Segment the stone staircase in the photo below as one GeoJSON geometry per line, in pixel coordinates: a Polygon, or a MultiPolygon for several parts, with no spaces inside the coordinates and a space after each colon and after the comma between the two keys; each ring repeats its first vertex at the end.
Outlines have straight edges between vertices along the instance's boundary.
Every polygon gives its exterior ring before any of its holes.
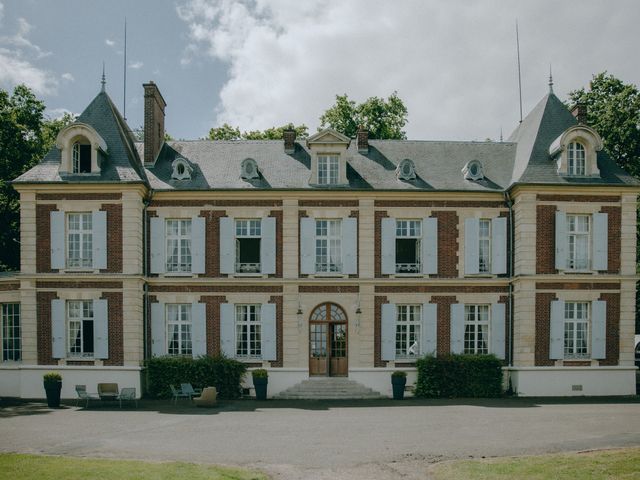
{"type": "Polygon", "coordinates": [[[339,399],[378,399],[385,398],[379,393],[355,381],[340,377],[318,377],[303,381],[280,393],[276,398],[283,399],[303,399],[316,400],[339,399]]]}

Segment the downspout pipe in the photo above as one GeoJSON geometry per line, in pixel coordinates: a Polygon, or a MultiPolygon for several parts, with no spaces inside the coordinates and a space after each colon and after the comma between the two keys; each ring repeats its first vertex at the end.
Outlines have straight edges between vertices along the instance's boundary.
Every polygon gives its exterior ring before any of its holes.
{"type": "Polygon", "coordinates": [[[148,206],[150,205],[153,195],[153,189],[150,189],[148,193],[143,200],[143,230],[143,273],[144,277],[143,292],[143,355],[145,360],[151,356],[148,347],[148,333],[150,310],[148,285],[149,267],[148,254],[149,256],[148,245],[149,241],[148,210],[148,206]]]}
{"type": "Polygon", "coordinates": [[[504,191],[505,202],[508,208],[509,230],[508,268],[508,293],[507,310],[508,328],[509,348],[507,354],[507,360],[509,368],[513,366],[513,323],[514,319],[513,304],[513,291],[514,261],[515,252],[514,243],[514,235],[515,227],[514,223],[513,204],[508,191],[504,191]]]}

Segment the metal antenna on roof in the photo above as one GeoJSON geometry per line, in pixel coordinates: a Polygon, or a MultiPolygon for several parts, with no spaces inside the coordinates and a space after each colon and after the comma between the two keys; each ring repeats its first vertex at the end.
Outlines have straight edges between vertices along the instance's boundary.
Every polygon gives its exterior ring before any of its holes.
{"type": "Polygon", "coordinates": [[[552,68],[550,63],[549,76],[549,84],[548,82],[549,88],[549,93],[553,93],[553,87],[552,68]]]}
{"type": "Polygon", "coordinates": [[[101,83],[101,92],[105,92],[106,79],[105,72],[105,63],[103,60],[103,65],[101,83]]]}
{"type": "Polygon", "coordinates": [[[500,141],[502,144],[503,140],[503,130],[501,125],[500,130],[500,141]]]}
{"type": "Polygon", "coordinates": [[[123,91],[123,117],[126,122],[126,91],[127,57],[127,24],[125,16],[124,25],[124,62],[123,66],[124,72],[123,91]]]}
{"type": "Polygon", "coordinates": [[[522,121],[522,92],[521,77],[520,54],[519,41],[518,22],[516,18],[516,30],[517,52],[518,77],[519,93],[519,97],[520,119],[520,124],[522,121]]]}

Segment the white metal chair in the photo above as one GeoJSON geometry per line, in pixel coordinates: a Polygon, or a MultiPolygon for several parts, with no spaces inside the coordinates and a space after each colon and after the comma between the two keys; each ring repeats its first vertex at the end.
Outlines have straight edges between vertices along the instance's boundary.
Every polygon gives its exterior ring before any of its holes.
{"type": "Polygon", "coordinates": [[[76,400],[76,407],[81,400],[86,402],[85,404],[85,408],[88,408],[90,400],[99,400],[100,398],[96,395],[88,393],[86,389],[86,385],[75,385],[75,389],[78,396],[76,400]]]}
{"type": "Polygon", "coordinates": [[[136,409],[138,404],[137,405],[136,389],[133,387],[126,387],[121,389],[119,396],[118,397],[120,408],[122,408],[122,402],[123,400],[127,401],[131,401],[135,402],[136,409]]]}

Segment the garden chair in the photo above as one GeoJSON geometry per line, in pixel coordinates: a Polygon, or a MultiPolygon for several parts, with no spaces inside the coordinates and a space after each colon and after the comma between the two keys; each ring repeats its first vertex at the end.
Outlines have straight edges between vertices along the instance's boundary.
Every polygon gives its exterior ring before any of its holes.
{"type": "Polygon", "coordinates": [[[99,400],[98,396],[93,394],[89,394],[86,389],[86,385],[75,385],[75,389],[78,396],[76,400],[76,407],[81,400],[86,402],[85,404],[85,408],[88,408],[90,400],[99,400]]]}
{"type": "Polygon", "coordinates": [[[117,400],[119,394],[118,383],[98,383],[97,387],[98,391],[98,395],[102,401],[106,401],[113,400],[117,400]]]}
{"type": "Polygon", "coordinates": [[[182,392],[188,395],[189,395],[190,400],[191,399],[197,395],[199,395],[202,393],[202,389],[194,389],[191,383],[183,383],[182,382],[181,387],[182,392]]]}
{"type": "Polygon", "coordinates": [[[121,390],[119,396],[118,394],[118,399],[120,404],[120,408],[122,408],[122,402],[123,400],[127,401],[131,401],[135,402],[136,409],[138,404],[137,405],[136,389],[133,387],[126,387],[121,390]]]}
{"type": "Polygon", "coordinates": [[[217,395],[217,391],[215,387],[205,387],[199,397],[194,397],[193,401],[197,407],[214,407],[216,404],[217,395]]]}
{"type": "Polygon", "coordinates": [[[172,385],[170,385],[170,387],[174,403],[175,404],[177,403],[177,399],[180,398],[191,398],[190,394],[187,394],[183,392],[181,388],[177,388],[172,385]]]}

